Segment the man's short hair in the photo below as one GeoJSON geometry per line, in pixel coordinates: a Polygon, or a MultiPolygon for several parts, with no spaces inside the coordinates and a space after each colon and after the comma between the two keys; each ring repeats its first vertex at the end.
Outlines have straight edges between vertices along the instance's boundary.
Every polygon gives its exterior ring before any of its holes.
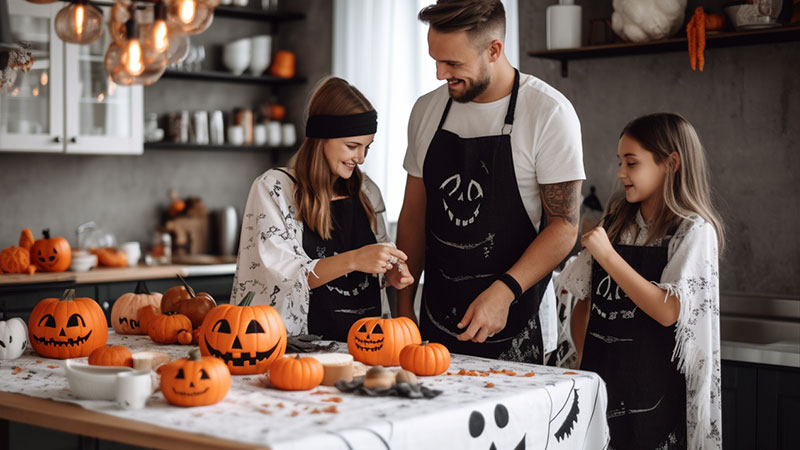
{"type": "Polygon", "coordinates": [[[494,39],[504,40],[505,32],[505,10],[501,0],[437,0],[437,2],[422,9],[418,15],[419,20],[427,23],[437,31],[445,33],[459,31],[466,31],[470,39],[477,47],[482,48],[486,46],[494,39]]]}

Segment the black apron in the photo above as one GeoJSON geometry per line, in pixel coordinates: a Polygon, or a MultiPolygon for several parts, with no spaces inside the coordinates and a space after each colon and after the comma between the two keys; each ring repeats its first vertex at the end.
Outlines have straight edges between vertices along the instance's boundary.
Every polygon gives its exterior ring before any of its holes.
{"type": "MultiPolygon", "coordinates": [[[[346,342],[349,330],[353,323],[361,318],[381,316],[381,296],[378,278],[370,274],[354,271],[309,291],[308,331],[325,339],[346,342]]],[[[303,249],[312,259],[329,257],[375,243],[376,239],[367,215],[357,195],[333,201],[330,204],[333,227],[330,240],[325,239],[305,225],[303,233],[303,249]]],[[[288,175],[295,180],[288,172],[281,170],[288,175]]]]}
{"type": "MultiPolygon", "coordinates": [[[[456,336],[467,330],[456,327],[470,304],[517,261],[537,235],[522,201],[516,179],[510,137],[519,86],[519,72],[515,69],[515,79],[502,134],[475,138],[463,138],[442,128],[452,103],[449,99],[426,155],[423,167],[423,178],[427,196],[425,277],[420,317],[421,332],[424,339],[444,344],[451,352],[491,358],[541,363],[543,358],[543,344],[538,312],[541,300],[550,278],[549,274],[512,303],[505,328],[482,343],[458,340],[456,336]]],[[[540,231],[545,225],[543,213],[540,231]]]]}
{"type": "MultiPolygon", "coordinates": [[[[594,262],[592,272],[591,311],[586,335],[581,369],[597,372],[606,381],[608,396],[607,416],[611,440],[609,449],[686,449],[686,396],[685,377],[678,371],[677,362],[671,361],[675,340],[675,325],[665,327],[639,309],[618,286],[598,263],[594,262]]],[[[659,281],[668,259],[668,239],[659,247],[614,245],[615,249],[632,268],[649,281],[659,281]]]]}

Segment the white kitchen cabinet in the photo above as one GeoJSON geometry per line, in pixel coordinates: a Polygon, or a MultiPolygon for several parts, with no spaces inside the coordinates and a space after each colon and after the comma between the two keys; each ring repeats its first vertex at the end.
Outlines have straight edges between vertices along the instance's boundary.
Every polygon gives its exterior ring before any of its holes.
{"type": "MultiPolygon", "coordinates": [[[[110,39],[107,28],[99,39],[90,45],[79,45],[64,43],[55,35],[54,22],[56,14],[65,5],[60,2],[49,4],[34,4],[21,0],[8,0],[12,33],[16,40],[30,42],[34,60],[33,69],[27,73],[20,72],[11,91],[0,95],[0,151],[67,153],[72,154],[141,154],[143,150],[143,90],[141,86],[120,86],[112,82],[105,73],[103,58],[110,39]]],[[[104,7],[104,14],[108,17],[108,9],[104,7]]]]}

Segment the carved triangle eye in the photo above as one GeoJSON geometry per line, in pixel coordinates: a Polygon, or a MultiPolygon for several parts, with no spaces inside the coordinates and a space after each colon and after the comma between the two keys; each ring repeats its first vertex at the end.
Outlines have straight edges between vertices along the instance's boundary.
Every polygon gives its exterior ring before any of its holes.
{"type": "Polygon", "coordinates": [[[381,324],[376,324],[372,331],[373,334],[383,334],[383,331],[381,326],[379,325],[381,324]]]}
{"type": "Polygon", "coordinates": [[[176,379],[185,379],[185,377],[183,369],[179,369],[177,375],[176,374],[176,379]]]}
{"type": "Polygon", "coordinates": [[[367,331],[366,328],[365,324],[362,324],[360,328],[359,327],[358,332],[365,333],[367,331]]]}
{"type": "Polygon", "coordinates": [[[47,314],[41,318],[38,325],[46,327],[55,328],[56,324],[55,320],[53,316],[49,314],[47,314]]]}
{"type": "Polygon", "coordinates": [[[246,334],[264,333],[265,332],[263,328],[258,321],[254,320],[251,320],[248,325],[247,329],[246,330],[246,334]]]}
{"type": "Polygon", "coordinates": [[[69,318],[67,323],[67,327],[72,327],[77,326],[79,325],[84,327],[86,326],[82,316],[76,313],[77,314],[72,314],[69,318]]]}
{"type": "Polygon", "coordinates": [[[227,320],[225,319],[220,319],[220,320],[216,322],[212,328],[212,331],[218,332],[220,333],[229,334],[231,333],[231,329],[229,324],[227,320]]]}

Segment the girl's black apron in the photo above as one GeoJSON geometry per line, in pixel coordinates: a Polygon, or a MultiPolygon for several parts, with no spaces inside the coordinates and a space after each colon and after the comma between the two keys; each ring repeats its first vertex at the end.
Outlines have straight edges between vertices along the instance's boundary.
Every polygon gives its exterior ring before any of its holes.
{"type": "MultiPolygon", "coordinates": [[[[606,381],[608,396],[607,414],[611,440],[610,449],[686,449],[686,396],[685,377],[677,370],[677,362],[671,362],[675,341],[675,325],[665,327],[639,309],[598,263],[594,262],[592,272],[591,312],[585,342],[581,369],[597,372],[606,381]]],[[[649,281],[659,281],[668,259],[668,239],[659,247],[614,245],[615,249],[632,268],[649,281]]]]}
{"type": "MultiPolygon", "coordinates": [[[[452,103],[449,99],[427,152],[423,167],[423,179],[427,193],[425,278],[420,317],[422,338],[446,345],[451,352],[486,357],[540,363],[543,357],[541,328],[539,322],[539,306],[551,275],[545,277],[511,304],[505,329],[481,343],[462,342],[455,337],[467,330],[456,327],[470,304],[502,274],[506,272],[520,257],[537,235],[522,201],[516,179],[510,137],[519,86],[520,73],[515,70],[515,79],[502,134],[475,138],[463,138],[442,128],[452,103]]],[[[545,226],[543,213],[540,229],[545,226]]]]}
{"type": "MultiPolygon", "coordinates": [[[[318,335],[325,339],[346,342],[349,330],[353,323],[361,318],[381,315],[381,296],[378,278],[362,272],[355,271],[309,291],[308,329],[310,334],[318,335]]],[[[303,249],[312,259],[328,257],[377,242],[366,212],[357,195],[330,202],[333,227],[331,239],[325,240],[308,227],[304,225],[303,238],[303,249]]]]}

